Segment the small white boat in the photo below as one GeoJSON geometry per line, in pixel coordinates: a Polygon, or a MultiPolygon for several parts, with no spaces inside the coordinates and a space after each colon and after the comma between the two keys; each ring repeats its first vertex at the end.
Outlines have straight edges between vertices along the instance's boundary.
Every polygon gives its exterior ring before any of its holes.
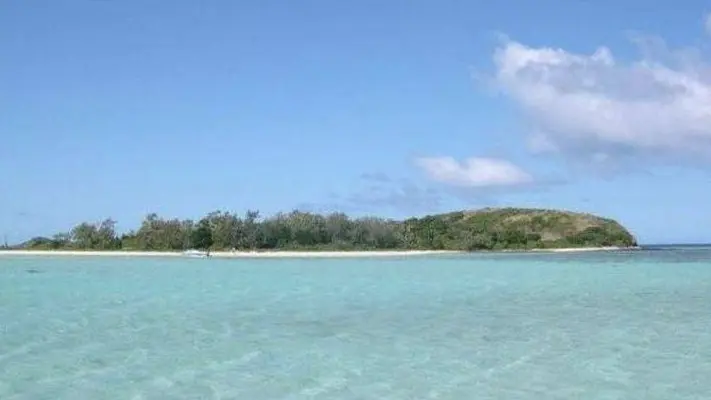
{"type": "Polygon", "coordinates": [[[188,257],[195,257],[202,258],[209,257],[209,253],[204,251],[200,251],[195,249],[191,249],[183,252],[183,256],[184,255],[188,257]]]}

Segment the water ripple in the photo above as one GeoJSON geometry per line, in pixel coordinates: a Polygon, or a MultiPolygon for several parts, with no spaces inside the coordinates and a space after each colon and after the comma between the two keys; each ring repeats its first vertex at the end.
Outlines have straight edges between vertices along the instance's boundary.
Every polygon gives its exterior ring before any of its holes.
{"type": "Polygon", "coordinates": [[[0,399],[255,399],[489,399],[512,398],[541,399],[702,399],[708,393],[707,378],[711,373],[711,321],[707,312],[711,299],[711,267],[697,251],[661,255],[658,262],[648,253],[615,255],[547,256],[506,255],[400,260],[216,260],[207,267],[189,260],[169,259],[82,260],[42,258],[17,262],[10,258],[0,259],[0,372],[0,399]],[[25,274],[27,268],[42,270],[42,274],[25,274]]]}

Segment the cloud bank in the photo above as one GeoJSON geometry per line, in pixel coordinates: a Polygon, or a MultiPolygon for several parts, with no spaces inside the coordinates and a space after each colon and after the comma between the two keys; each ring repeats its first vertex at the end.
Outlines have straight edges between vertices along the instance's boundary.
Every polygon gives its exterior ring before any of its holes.
{"type": "MultiPolygon", "coordinates": [[[[711,65],[705,61],[703,49],[691,47],[675,50],[669,50],[662,39],[637,36],[632,39],[640,51],[634,59],[617,59],[609,47],[602,46],[588,53],[580,53],[554,47],[536,47],[505,38],[494,51],[492,57],[494,69],[491,79],[498,91],[513,102],[530,128],[525,141],[530,152],[555,155],[569,164],[581,165],[596,173],[612,173],[640,171],[654,165],[711,165],[711,65]]],[[[481,192],[485,189],[505,190],[509,188],[531,187],[541,183],[533,174],[506,160],[472,156],[461,163],[450,157],[424,157],[415,162],[431,181],[481,192]]],[[[703,20],[705,31],[711,36],[711,12],[703,20]]]]}
{"type": "MultiPolygon", "coordinates": [[[[497,90],[514,103],[530,127],[526,140],[522,141],[532,153],[546,153],[566,161],[590,167],[596,172],[628,172],[644,170],[651,165],[679,165],[683,163],[711,166],[711,64],[706,62],[701,48],[668,49],[663,40],[638,36],[633,38],[641,53],[634,59],[618,59],[608,47],[602,46],[586,54],[555,47],[536,47],[505,38],[495,49],[492,56],[494,70],[490,78],[497,90]]],[[[400,209],[423,209],[437,207],[445,198],[452,197],[465,201],[521,190],[537,190],[552,184],[566,183],[566,177],[543,178],[509,160],[473,155],[461,161],[447,155],[420,157],[413,162],[429,181],[439,185],[439,189],[418,186],[410,182],[397,182],[384,174],[364,174],[361,178],[372,183],[366,189],[353,194],[346,199],[349,204],[367,204],[379,207],[388,205],[400,209]]],[[[711,13],[704,16],[704,28],[711,37],[711,13]]]]}
{"type": "Polygon", "coordinates": [[[678,160],[688,158],[711,160],[711,66],[703,62],[695,51],[653,52],[633,62],[621,62],[616,60],[609,48],[601,47],[590,54],[578,54],[558,48],[528,46],[518,42],[508,40],[495,50],[494,56],[495,72],[494,79],[498,88],[518,105],[536,128],[537,133],[530,137],[531,149],[538,151],[553,151],[598,163],[629,156],[653,156],[660,160],[678,160]]]}

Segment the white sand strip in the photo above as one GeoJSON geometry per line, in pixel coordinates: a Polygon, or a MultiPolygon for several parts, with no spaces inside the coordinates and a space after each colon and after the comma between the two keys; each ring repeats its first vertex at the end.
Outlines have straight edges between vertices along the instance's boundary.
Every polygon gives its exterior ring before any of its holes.
{"type": "Polygon", "coordinates": [[[641,247],[627,247],[609,246],[604,247],[593,247],[571,248],[543,249],[533,249],[530,251],[539,252],[554,252],[558,253],[567,252],[582,252],[605,251],[618,251],[635,250],[639,250],[641,247]]]}
{"type": "MultiPolygon", "coordinates": [[[[360,257],[389,257],[462,254],[456,251],[440,251],[415,250],[411,251],[258,251],[210,252],[211,256],[218,258],[317,258],[328,257],[337,258],[360,257]]],[[[32,250],[0,250],[0,256],[101,256],[124,257],[188,257],[181,252],[124,251],[78,251],[58,250],[54,251],[32,250]]]]}
{"type": "MultiPolygon", "coordinates": [[[[467,252],[459,251],[424,250],[394,250],[392,251],[221,251],[209,253],[216,258],[348,258],[371,257],[390,257],[467,254],[467,252]]],[[[129,257],[189,257],[182,252],[138,251],[83,251],[61,250],[0,250],[0,256],[88,256],[129,257]]],[[[547,249],[485,251],[480,253],[542,252],[563,253],[591,252],[596,251],[615,251],[638,250],[639,247],[589,247],[585,248],[569,248],[547,249]]]]}

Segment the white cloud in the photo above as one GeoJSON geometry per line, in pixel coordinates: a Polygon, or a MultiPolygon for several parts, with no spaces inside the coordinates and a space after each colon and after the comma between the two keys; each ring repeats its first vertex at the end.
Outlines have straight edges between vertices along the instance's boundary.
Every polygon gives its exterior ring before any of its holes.
{"type": "Polygon", "coordinates": [[[704,26],[707,34],[711,35],[711,12],[706,14],[704,22],[704,26]]]}
{"type": "Polygon", "coordinates": [[[416,165],[420,167],[430,179],[438,182],[460,187],[477,188],[498,187],[517,186],[531,183],[535,180],[531,175],[519,167],[505,160],[492,158],[469,158],[461,163],[451,157],[424,157],[416,160],[416,165]]]}
{"type": "Polygon", "coordinates": [[[607,47],[601,47],[590,54],[578,54],[557,48],[528,46],[514,41],[506,41],[495,51],[494,58],[496,69],[495,82],[502,92],[516,102],[531,120],[536,130],[529,142],[536,150],[558,151],[590,162],[613,161],[623,155],[650,155],[683,158],[700,156],[711,160],[711,67],[698,59],[697,52],[685,51],[652,57],[648,55],[634,62],[619,62],[607,47]]]}

